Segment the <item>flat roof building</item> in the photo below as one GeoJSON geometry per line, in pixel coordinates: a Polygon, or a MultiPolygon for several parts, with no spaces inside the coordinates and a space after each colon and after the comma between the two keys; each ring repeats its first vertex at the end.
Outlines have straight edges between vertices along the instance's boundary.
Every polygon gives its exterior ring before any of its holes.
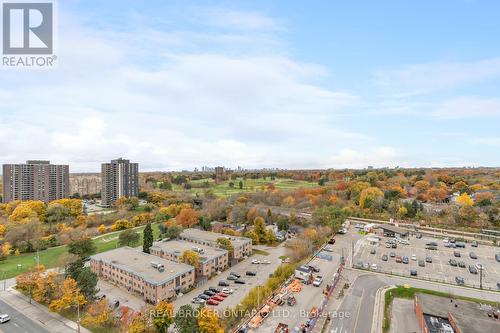
{"type": "Polygon", "coordinates": [[[376,228],[382,231],[384,236],[389,237],[401,237],[405,238],[409,235],[409,231],[405,229],[396,226],[384,224],[379,224],[376,228]]]}
{"type": "Polygon", "coordinates": [[[17,200],[39,200],[47,203],[51,201],[66,198],[70,196],[69,175],[69,165],[56,165],[52,164],[48,161],[30,160],[23,164],[4,164],[2,173],[3,183],[3,202],[6,203],[17,200]]]}
{"type": "Polygon", "coordinates": [[[144,253],[130,247],[123,247],[94,255],[90,257],[90,269],[100,277],[126,289],[130,292],[143,297],[145,301],[154,304],[161,300],[169,300],[175,297],[177,292],[186,290],[193,286],[195,279],[194,267],[184,264],[161,258],[153,255],[144,253]]]}
{"type": "Polygon", "coordinates": [[[414,303],[415,311],[420,326],[423,333],[440,333],[444,332],[457,333],[472,333],[495,332],[500,331],[500,322],[498,318],[499,310],[487,305],[481,304],[474,302],[457,299],[436,296],[422,293],[417,293],[414,298],[414,303]],[[495,319],[495,313],[497,314],[495,319]]]}
{"type": "Polygon", "coordinates": [[[199,254],[199,264],[196,268],[196,275],[199,277],[210,277],[218,271],[224,271],[228,266],[228,251],[224,249],[201,245],[179,240],[172,240],[168,241],[164,241],[154,242],[152,247],[150,249],[150,253],[159,257],[177,262],[181,262],[181,258],[184,252],[190,250],[199,254]]]}
{"type": "Polygon", "coordinates": [[[246,256],[250,256],[252,253],[252,241],[250,238],[238,236],[233,236],[201,230],[199,229],[189,228],[183,230],[177,239],[191,242],[196,244],[203,245],[213,247],[220,247],[218,243],[217,244],[217,239],[222,238],[229,239],[234,249],[232,258],[237,259],[241,259],[246,256]]]}

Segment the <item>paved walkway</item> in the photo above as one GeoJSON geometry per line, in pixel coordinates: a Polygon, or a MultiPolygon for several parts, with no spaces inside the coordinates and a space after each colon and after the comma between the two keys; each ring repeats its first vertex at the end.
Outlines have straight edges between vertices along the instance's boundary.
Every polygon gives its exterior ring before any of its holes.
{"type": "MultiPolygon", "coordinates": [[[[50,332],[55,333],[62,333],[77,332],[77,324],[74,322],[56,313],[49,312],[48,308],[32,300],[32,304],[29,303],[29,298],[22,294],[12,288],[7,288],[7,291],[0,291],[0,299],[7,304],[35,322],[39,324],[50,332]]],[[[92,333],[83,327],[81,327],[81,332],[84,333],[92,333]]]]}

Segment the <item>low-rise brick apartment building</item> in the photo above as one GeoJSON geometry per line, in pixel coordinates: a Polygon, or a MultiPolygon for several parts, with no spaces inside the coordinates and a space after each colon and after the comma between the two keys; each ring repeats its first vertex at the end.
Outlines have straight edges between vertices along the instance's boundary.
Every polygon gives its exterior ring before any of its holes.
{"type": "Polygon", "coordinates": [[[251,255],[252,253],[252,241],[250,238],[237,236],[232,236],[223,234],[200,230],[200,229],[189,228],[183,230],[177,239],[190,242],[195,244],[219,248],[219,244],[217,243],[217,239],[222,238],[229,239],[234,249],[232,258],[237,259],[242,259],[251,255]]]}
{"type": "Polygon", "coordinates": [[[154,242],[152,247],[150,249],[150,253],[159,257],[177,262],[180,262],[182,256],[185,251],[190,250],[198,253],[199,257],[199,264],[196,268],[196,277],[210,277],[218,271],[224,271],[228,266],[228,251],[224,249],[200,245],[189,242],[177,240],[172,240],[170,241],[164,241],[154,242]]]}
{"type": "Polygon", "coordinates": [[[90,268],[99,277],[127,290],[131,293],[141,296],[146,301],[155,305],[160,300],[173,298],[178,291],[184,291],[193,286],[195,279],[195,271],[192,266],[168,260],[149,254],[144,253],[130,247],[123,247],[94,255],[90,257],[90,268]]]}

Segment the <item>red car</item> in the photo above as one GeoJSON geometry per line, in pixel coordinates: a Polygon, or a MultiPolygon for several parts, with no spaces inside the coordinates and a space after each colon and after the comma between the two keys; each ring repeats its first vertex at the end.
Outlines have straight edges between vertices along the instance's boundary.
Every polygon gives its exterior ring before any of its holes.
{"type": "Polygon", "coordinates": [[[211,298],[205,302],[207,303],[205,304],[212,305],[218,305],[219,303],[220,302],[212,298],[211,298]]]}
{"type": "Polygon", "coordinates": [[[221,292],[217,294],[219,295],[218,296],[225,298],[229,296],[228,294],[221,292]]]}
{"type": "Polygon", "coordinates": [[[223,297],[216,295],[215,295],[210,298],[219,302],[223,301],[224,299],[223,297]]]}

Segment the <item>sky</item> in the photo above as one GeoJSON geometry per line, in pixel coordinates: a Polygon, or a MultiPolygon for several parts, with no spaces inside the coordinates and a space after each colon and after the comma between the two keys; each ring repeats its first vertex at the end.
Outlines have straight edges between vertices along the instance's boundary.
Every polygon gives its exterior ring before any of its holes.
{"type": "Polygon", "coordinates": [[[0,163],[19,163],[29,159],[45,159],[70,165],[70,172],[99,172],[101,163],[120,156],[139,163],[142,171],[192,169],[196,167],[223,165],[227,167],[313,169],[320,168],[500,166],[500,2],[475,0],[363,1],[189,1],[57,0],[56,41],[57,68],[44,70],[0,68],[0,163]]]}

